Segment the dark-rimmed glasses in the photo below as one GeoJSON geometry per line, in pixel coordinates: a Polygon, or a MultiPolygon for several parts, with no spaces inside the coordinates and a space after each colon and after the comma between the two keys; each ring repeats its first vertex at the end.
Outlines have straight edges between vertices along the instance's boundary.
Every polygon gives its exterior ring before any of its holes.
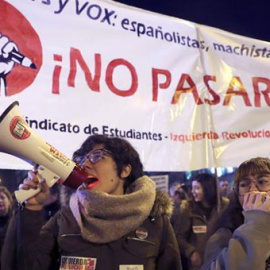
{"type": "Polygon", "coordinates": [[[95,164],[100,161],[103,157],[103,156],[107,156],[112,157],[112,152],[108,151],[110,150],[102,149],[98,149],[94,150],[89,153],[84,157],[83,157],[79,163],[81,166],[87,159],[89,160],[91,164],[95,164]]]}
{"type": "Polygon", "coordinates": [[[247,178],[240,181],[236,190],[239,195],[242,196],[249,192],[252,184],[253,183],[259,191],[264,192],[269,192],[270,190],[270,174],[266,174],[264,175],[259,176],[254,180],[252,180],[247,178]]]}

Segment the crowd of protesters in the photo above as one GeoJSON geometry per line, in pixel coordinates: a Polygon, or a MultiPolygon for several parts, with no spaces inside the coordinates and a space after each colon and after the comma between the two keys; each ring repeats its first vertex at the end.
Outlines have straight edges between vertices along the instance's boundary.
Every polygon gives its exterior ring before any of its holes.
{"type": "Polygon", "coordinates": [[[267,223],[270,219],[270,159],[261,157],[253,158],[240,164],[235,174],[233,186],[226,180],[220,181],[211,173],[199,173],[192,178],[190,187],[180,181],[172,184],[169,194],[156,189],[155,182],[143,173],[143,166],[137,152],[128,141],[118,138],[111,138],[101,135],[94,135],[87,138],[73,156],[73,160],[87,172],[98,180],[94,183],[83,183],[76,191],[57,184],[50,189],[34,167],[18,188],[22,190],[41,188],[41,192],[29,199],[22,205],[15,204],[14,199],[6,187],[0,185],[0,247],[2,251],[0,270],[52,270],[57,269],[64,270],[73,269],[118,270],[134,269],[155,270],[205,270],[270,269],[270,228],[267,223]]]}

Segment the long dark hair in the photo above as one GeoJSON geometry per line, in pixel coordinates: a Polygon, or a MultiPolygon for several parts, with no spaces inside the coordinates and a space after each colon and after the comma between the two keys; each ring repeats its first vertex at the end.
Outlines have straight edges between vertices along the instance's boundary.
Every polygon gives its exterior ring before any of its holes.
{"type": "Polygon", "coordinates": [[[229,204],[210,221],[208,225],[207,232],[203,240],[205,245],[209,239],[218,229],[223,228],[227,228],[233,233],[235,229],[242,225],[244,221],[244,217],[242,213],[243,209],[239,201],[237,191],[236,193],[234,189],[228,196],[229,200],[229,204]]]}
{"type": "Polygon", "coordinates": [[[240,204],[237,192],[233,191],[229,194],[228,199],[229,197],[229,203],[226,208],[221,211],[217,216],[215,219],[213,219],[209,225],[208,232],[207,234],[210,236],[217,231],[221,227],[229,229],[232,232],[236,229],[241,225],[242,225],[244,221],[244,217],[242,213],[243,209],[241,204],[240,204]]]}
{"type": "Polygon", "coordinates": [[[132,169],[130,175],[125,179],[125,183],[124,187],[125,191],[127,187],[139,177],[143,176],[143,166],[140,160],[139,154],[138,153],[129,142],[124,139],[116,137],[108,137],[104,135],[91,135],[86,139],[78,150],[74,152],[73,156],[73,160],[78,162],[87,154],[93,149],[95,145],[102,144],[104,148],[108,150],[112,153],[112,157],[116,164],[118,176],[120,176],[122,171],[125,166],[130,165],[132,169]]]}
{"type": "Polygon", "coordinates": [[[217,190],[215,178],[214,176],[208,173],[203,173],[199,174],[192,179],[192,181],[196,181],[200,183],[202,187],[204,196],[204,200],[212,207],[215,207],[217,204],[217,190]]]}

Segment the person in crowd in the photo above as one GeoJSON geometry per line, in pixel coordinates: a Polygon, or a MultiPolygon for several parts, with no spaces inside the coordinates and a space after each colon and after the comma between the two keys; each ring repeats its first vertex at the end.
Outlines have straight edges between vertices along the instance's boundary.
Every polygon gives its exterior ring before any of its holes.
{"type": "MultiPolygon", "coordinates": [[[[8,189],[6,187],[2,186],[0,186],[0,252],[1,252],[8,225],[12,215],[12,209],[13,203],[12,196],[8,189]]],[[[0,262],[0,270],[1,268],[1,260],[0,262]]]]}
{"type": "Polygon", "coordinates": [[[183,200],[188,200],[189,197],[187,193],[183,188],[184,184],[182,184],[179,188],[174,191],[174,196],[172,197],[173,203],[173,213],[171,217],[171,222],[173,227],[175,227],[175,224],[177,224],[177,222],[176,220],[178,217],[180,209],[180,206],[183,200]]]}
{"type": "Polygon", "coordinates": [[[229,195],[231,191],[230,186],[230,185],[227,179],[220,179],[219,182],[220,196],[227,198],[228,198],[229,195]]]}
{"type": "Polygon", "coordinates": [[[180,205],[183,200],[187,200],[189,197],[186,191],[181,187],[182,188],[177,189],[174,194],[174,200],[173,200],[174,202],[179,204],[180,205]]]}
{"type": "Polygon", "coordinates": [[[2,258],[16,250],[24,260],[15,266],[13,257],[5,261],[5,270],[15,270],[18,265],[27,270],[67,269],[124,270],[131,269],[158,270],[181,270],[180,254],[175,236],[168,216],[172,211],[172,204],[168,194],[156,191],[155,182],[143,174],[143,166],[137,152],[130,143],[123,139],[98,135],[93,135],[88,137],[78,150],[74,153],[73,158],[86,172],[96,178],[95,182],[86,181],[65,200],[66,204],[44,225],[43,205],[49,193],[48,187],[45,181],[38,182],[35,171],[30,171],[28,176],[19,187],[23,190],[32,189],[41,186],[41,192],[26,202],[24,210],[20,210],[21,222],[17,223],[12,218],[5,243],[5,250],[2,254],[2,258]],[[11,244],[15,241],[14,231],[21,225],[23,239],[19,246],[11,244]]]}
{"type": "Polygon", "coordinates": [[[208,224],[218,211],[218,209],[226,206],[226,201],[219,199],[215,177],[212,175],[205,172],[194,177],[192,181],[192,189],[191,191],[192,195],[190,199],[182,201],[179,213],[174,228],[181,254],[183,269],[199,269],[203,260],[203,253],[205,245],[205,240],[208,224]]]}
{"type": "Polygon", "coordinates": [[[225,269],[231,270],[242,269],[250,270],[257,269],[270,269],[270,199],[270,158],[257,157],[246,161],[241,164],[237,170],[234,179],[234,192],[231,194],[229,206],[223,211],[222,211],[210,228],[208,233],[210,238],[207,243],[204,258],[204,263],[201,269],[204,270],[212,269],[210,270],[225,269]]]}
{"type": "Polygon", "coordinates": [[[169,192],[169,196],[170,196],[173,201],[175,196],[175,191],[179,189],[181,189],[181,188],[183,184],[179,182],[176,181],[174,182],[170,185],[169,192]]]}

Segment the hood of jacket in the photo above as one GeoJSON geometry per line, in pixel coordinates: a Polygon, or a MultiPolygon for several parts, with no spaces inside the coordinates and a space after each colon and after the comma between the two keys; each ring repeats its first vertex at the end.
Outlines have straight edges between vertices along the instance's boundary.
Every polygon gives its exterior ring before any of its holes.
{"type": "Polygon", "coordinates": [[[156,192],[156,196],[154,204],[150,215],[154,217],[160,216],[165,214],[166,215],[170,217],[172,216],[173,210],[173,203],[171,199],[168,194],[162,191],[158,190],[156,192]]]}

